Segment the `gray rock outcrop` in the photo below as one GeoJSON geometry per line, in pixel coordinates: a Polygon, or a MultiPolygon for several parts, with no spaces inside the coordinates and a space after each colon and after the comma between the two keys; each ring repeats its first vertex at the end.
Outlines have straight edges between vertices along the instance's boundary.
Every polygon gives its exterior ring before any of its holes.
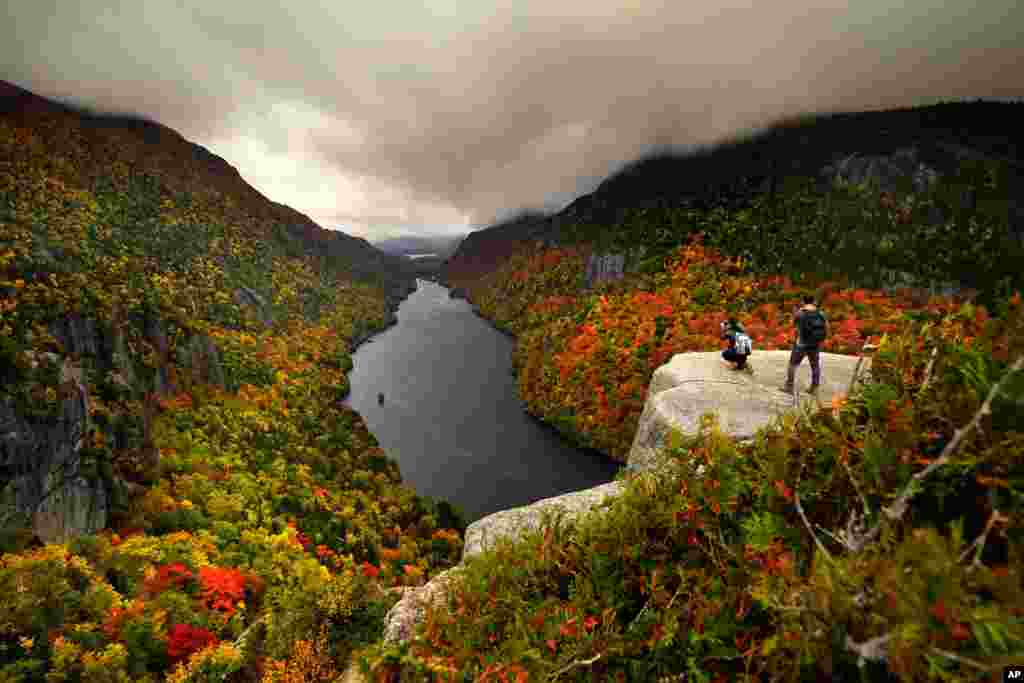
{"type": "MultiPolygon", "coordinates": [[[[581,516],[601,508],[602,504],[620,493],[625,485],[622,481],[614,481],[599,486],[541,500],[530,505],[501,511],[487,516],[469,525],[466,531],[462,561],[493,548],[502,540],[513,541],[527,531],[539,529],[545,512],[561,512],[565,521],[571,523],[577,521],[581,516]]],[[[384,639],[388,644],[406,640],[415,628],[423,619],[428,606],[443,607],[448,594],[448,584],[462,572],[462,564],[437,575],[423,586],[405,590],[402,599],[387,613],[384,639]]]]}
{"type": "Polygon", "coordinates": [[[642,247],[629,252],[607,253],[591,253],[587,260],[584,273],[584,287],[590,289],[600,284],[620,280],[624,277],[627,270],[634,266],[637,260],[643,256],[644,251],[642,247]]]}
{"type": "MultiPolygon", "coordinates": [[[[672,429],[693,434],[698,428],[701,415],[708,412],[717,413],[722,431],[737,439],[748,439],[773,419],[805,403],[819,401],[827,404],[835,395],[847,392],[858,361],[856,356],[821,352],[822,384],[816,398],[802,391],[810,382],[810,369],[807,360],[798,369],[795,394],[785,394],[779,389],[785,382],[790,352],[786,350],[754,351],[750,358],[753,373],[735,371],[721,359],[719,352],[680,353],[655,371],[650,384],[645,405],[627,462],[635,468],[654,464],[672,429]]],[[[868,368],[866,361],[862,364],[861,373],[868,368]]]]}
{"type": "Polygon", "coordinates": [[[889,155],[851,155],[821,169],[821,176],[834,182],[844,182],[854,184],[868,183],[875,186],[877,190],[893,192],[898,190],[900,184],[909,178],[914,191],[921,192],[926,190],[940,178],[940,172],[922,161],[919,152],[916,148],[910,147],[901,149],[889,155]]]}
{"type": "Polygon", "coordinates": [[[102,482],[82,476],[81,452],[89,424],[89,398],[79,370],[65,359],[61,369],[61,381],[65,396],[61,401],[57,417],[46,422],[31,423],[19,416],[11,403],[0,403],[0,469],[7,473],[5,485],[0,490],[0,527],[22,526],[26,521],[43,542],[62,542],[79,535],[94,533],[106,525],[109,501],[106,489],[102,482]]]}
{"type": "Polygon", "coordinates": [[[270,326],[273,322],[273,316],[267,303],[263,297],[257,292],[249,287],[242,286],[234,291],[233,296],[236,303],[240,306],[251,311],[257,319],[265,326],[270,326]]]}
{"type": "Polygon", "coordinates": [[[462,572],[462,564],[437,574],[423,586],[407,589],[400,600],[386,615],[383,639],[387,644],[405,641],[409,638],[417,625],[423,621],[428,606],[440,607],[445,604],[448,594],[448,584],[462,572]]]}
{"type": "Polygon", "coordinates": [[[625,254],[621,253],[598,254],[594,253],[588,257],[584,275],[585,287],[589,289],[600,283],[617,280],[623,277],[626,259],[625,254]]]}
{"type": "MultiPolygon", "coordinates": [[[[197,380],[223,386],[226,380],[219,350],[211,338],[201,334],[192,335],[172,349],[166,323],[158,318],[141,315],[131,316],[124,325],[104,324],[73,313],[50,322],[48,328],[66,354],[28,352],[33,369],[48,365],[59,372],[59,402],[49,417],[33,416],[13,400],[0,401],[0,528],[30,528],[43,542],[58,542],[100,530],[107,524],[113,484],[108,467],[101,476],[91,472],[97,463],[82,467],[83,438],[89,431],[89,383],[103,378],[119,390],[140,395],[151,390],[162,396],[175,391],[168,368],[172,355],[182,367],[191,368],[197,380]],[[137,365],[127,342],[133,328],[150,343],[162,361],[150,381],[137,365]]],[[[121,436],[107,434],[115,443],[121,436]]]]}
{"type": "Polygon", "coordinates": [[[600,507],[607,499],[621,493],[623,486],[622,481],[614,481],[602,485],[540,500],[529,505],[500,511],[486,516],[469,525],[466,531],[463,553],[463,560],[492,548],[502,539],[513,540],[526,531],[538,529],[544,512],[558,510],[564,513],[566,521],[575,521],[582,515],[600,507]]]}

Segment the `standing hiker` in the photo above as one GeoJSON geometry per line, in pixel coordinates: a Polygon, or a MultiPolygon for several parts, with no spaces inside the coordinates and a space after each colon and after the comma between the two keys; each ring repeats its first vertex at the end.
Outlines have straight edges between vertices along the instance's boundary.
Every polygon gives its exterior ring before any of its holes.
{"type": "Polygon", "coordinates": [[[746,370],[752,373],[752,367],[748,365],[747,360],[752,351],[752,340],[745,332],[741,324],[734,317],[721,323],[721,339],[729,339],[729,347],[722,352],[722,356],[725,361],[736,364],[734,370],[746,370]]]}
{"type": "Polygon", "coordinates": [[[793,393],[796,370],[805,356],[809,359],[812,378],[811,384],[807,391],[812,394],[816,393],[820,385],[821,377],[819,346],[827,336],[827,322],[825,316],[815,304],[813,295],[804,295],[803,305],[793,309],[793,320],[798,332],[798,336],[791,353],[787,374],[786,384],[781,389],[787,393],[793,393]]]}

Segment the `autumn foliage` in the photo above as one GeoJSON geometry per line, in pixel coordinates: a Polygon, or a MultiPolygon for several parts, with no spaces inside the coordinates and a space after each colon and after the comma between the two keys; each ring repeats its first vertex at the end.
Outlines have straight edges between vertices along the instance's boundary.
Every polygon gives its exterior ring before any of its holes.
{"type": "Polygon", "coordinates": [[[329,640],[324,656],[340,667],[357,647],[380,635],[384,613],[396,598],[384,588],[418,584],[461,556],[460,531],[439,529],[434,506],[402,484],[396,465],[381,451],[357,414],[343,406],[354,338],[384,323],[386,272],[370,273],[344,250],[359,241],[322,230],[299,213],[265,200],[220,160],[154,123],[126,126],[85,118],[56,105],[0,110],[0,400],[36,429],[49,429],[59,420],[72,371],[87,392],[89,413],[81,438],[81,477],[109,495],[108,527],[95,534],[38,548],[29,523],[0,534],[0,681],[237,681],[258,678],[268,660],[289,666],[294,642],[329,640]]]}

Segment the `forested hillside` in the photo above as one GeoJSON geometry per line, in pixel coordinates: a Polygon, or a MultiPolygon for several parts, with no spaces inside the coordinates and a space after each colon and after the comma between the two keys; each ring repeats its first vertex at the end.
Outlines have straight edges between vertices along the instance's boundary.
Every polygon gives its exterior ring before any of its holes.
{"type": "Polygon", "coordinates": [[[0,523],[0,681],[293,680],[311,670],[340,669],[353,648],[379,637],[383,614],[394,600],[387,588],[420,581],[422,576],[459,559],[461,523],[446,504],[437,505],[402,485],[397,466],[383,454],[357,414],[342,406],[354,342],[387,322],[392,306],[415,285],[401,261],[347,235],[323,230],[302,214],[261,197],[224,161],[153,121],[93,115],[37,97],[9,84],[0,84],[0,523]]]}
{"type": "Polygon", "coordinates": [[[444,275],[453,283],[489,272],[519,248],[539,242],[561,245],[584,244],[602,251],[645,251],[655,268],[670,251],[709,221],[720,228],[709,232],[709,239],[730,255],[742,256],[764,274],[782,274],[787,268],[803,272],[811,265],[823,275],[846,274],[865,286],[880,285],[895,272],[911,274],[921,283],[955,281],[983,290],[1003,285],[1004,294],[1013,290],[1009,280],[1020,273],[1009,256],[1020,256],[1024,241],[1024,141],[1018,121],[1024,114],[1023,103],[954,102],[907,109],[808,116],[788,121],[686,155],[662,152],[633,162],[554,215],[528,214],[470,234],[449,261],[444,275]],[[858,189],[868,179],[887,195],[886,206],[863,205],[858,189]],[[837,176],[850,182],[834,187],[837,176]],[[778,262],[783,253],[790,261],[778,262]],[[918,258],[923,249],[929,258],[918,258]]]}

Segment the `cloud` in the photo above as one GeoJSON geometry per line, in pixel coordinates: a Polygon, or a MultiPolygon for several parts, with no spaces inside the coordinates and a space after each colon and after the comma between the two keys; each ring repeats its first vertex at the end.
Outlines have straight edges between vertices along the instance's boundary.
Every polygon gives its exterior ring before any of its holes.
{"type": "Polygon", "coordinates": [[[66,98],[104,110],[139,113],[165,123],[230,160],[257,189],[325,223],[366,236],[396,231],[441,230],[486,222],[520,208],[558,208],[611,171],[657,145],[699,145],[797,113],[884,108],[961,98],[1022,99],[1024,6],[1015,0],[989,0],[982,6],[927,0],[898,4],[877,0],[800,2],[613,0],[521,1],[439,0],[418,4],[388,0],[358,4],[295,2],[277,5],[239,1],[162,3],[37,0],[10,4],[0,17],[0,76],[44,95],[66,98]]]}

